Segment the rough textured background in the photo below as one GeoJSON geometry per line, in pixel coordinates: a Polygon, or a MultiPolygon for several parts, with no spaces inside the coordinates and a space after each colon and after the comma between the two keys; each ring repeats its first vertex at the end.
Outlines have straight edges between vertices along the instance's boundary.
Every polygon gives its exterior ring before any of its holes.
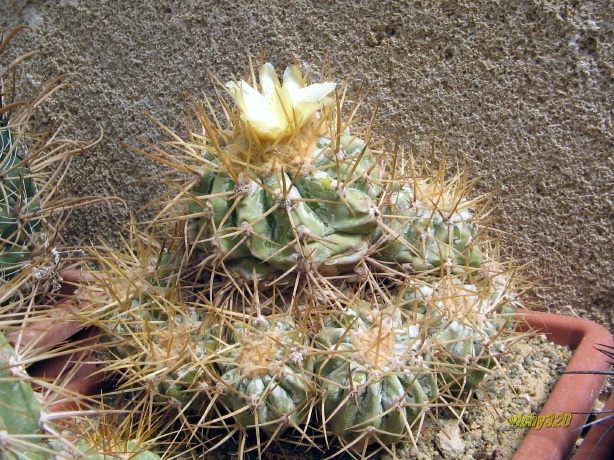
{"type": "MultiPolygon", "coordinates": [[[[35,33],[22,33],[14,43],[13,53],[38,48],[42,56],[30,62],[28,78],[32,86],[65,72],[77,74],[81,84],[61,93],[48,105],[40,123],[63,122],[65,137],[94,140],[104,128],[104,142],[75,163],[71,181],[79,183],[79,194],[120,195],[135,210],[157,193],[153,187],[138,182],[156,171],[150,162],[131,153],[120,142],[136,143],[137,135],[156,140],[159,131],[142,113],[146,111],[176,130],[181,130],[182,94],[215,96],[208,71],[225,80],[246,74],[247,53],[258,54],[262,48],[268,59],[281,69],[294,57],[317,74],[330,56],[333,77],[340,82],[353,68],[352,86],[363,85],[370,91],[365,115],[379,102],[380,134],[399,134],[406,147],[421,148],[434,134],[438,147],[454,157],[467,156],[473,176],[484,176],[478,191],[496,190],[500,229],[518,237],[503,239],[507,253],[523,261],[533,261],[529,273],[544,287],[533,295],[543,308],[591,317],[611,328],[614,321],[614,9],[609,1],[409,1],[388,2],[359,0],[309,2],[292,0],[240,1],[59,0],[55,1],[0,0],[0,30],[27,23],[35,33]]],[[[73,242],[115,238],[129,211],[102,206],[74,214],[69,230],[73,242]]]]}

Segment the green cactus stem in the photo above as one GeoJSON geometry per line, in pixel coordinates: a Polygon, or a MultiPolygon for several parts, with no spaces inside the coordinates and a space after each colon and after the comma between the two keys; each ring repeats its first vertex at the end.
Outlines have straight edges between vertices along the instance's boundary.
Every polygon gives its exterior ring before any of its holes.
{"type": "Polygon", "coordinates": [[[43,460],[49,458],[50,449],[46,446],[46,438],[41,426],[41,403],[34,392],[25,372],[18,364],[18,357],[14,350],[7,341],[4,335],[0,331],[0,457],[9,460],[24,458],[35,460],[43,460]]]}
{"type": "Polygon", "coordinates": [[[208,104],[196,102],[192,112],[194,125],[203,127],[184,141],[174,134],[169,153],[158,148],[155,155],[133,147],[135,151],[195,176],[172,201],[187,205],[187,213],[165,203],[162,216],[184,223],[188,241],[202,252],[203,264],[219,274],[238,279],[279,278],[288,273],[316,273],[326,277],[351,274],[371,261],[377,266],[410,273],[432,270],[450,263],[458,271],[481,264],[479,221],[473,211],[476,202],[465,199],[469,186],[461,175],[449,181],[444,180],[445,167],[433,175],[428,170],[414,171],[399,151],[383,152],[372,145],[369,129],[350,129],[357,106],[352,108],[349,121],[341,122],[341,108],[345,95],[334,104],[328,95],[335,85],[331,83],[307,85],[296,67],[288,67],[281,85],[270,63],[260,67],[260,89],[245,82],[227,84],[237,108],[228,114],[228,127],[224,127],[207,116],[208,104]],[[313,97],[308,103],[300,98],[311,92],[313,97]],[[295,114],[295,123],[286,122],[295,114]],[[296,95],[286,98],[285,91],[296,95]]]}
{"type": "Polygon", "coordinates": [[[472,204],[465,198],[466,186],[457,180],[448,184],[444,183],[443,167],[435,174],[426,178],[413,178],[406,180],[389,195],[382,211],[383,224],[372,234],[373,242],[381,248],[375,256],[386,263],[393,261],[404,266],[411,272],[431,271],[446,265],[458,271],[464,271],[463,267],[479,267],[483,260],[483,255],[477,242],[478,228],[475,215],[470,208],[472,204]]]}
{"type": "Polygon", "coordinates": [[[33,236],[41,231],[41,219],[39,215],[41,205],[38,195],[37,189],[28,169],[25,159],[18,145],[14,140],[8,120],[4,115],[0,115],[0,277],[7,279],[13,277],[30,258],[30,248],[33,236]]]}

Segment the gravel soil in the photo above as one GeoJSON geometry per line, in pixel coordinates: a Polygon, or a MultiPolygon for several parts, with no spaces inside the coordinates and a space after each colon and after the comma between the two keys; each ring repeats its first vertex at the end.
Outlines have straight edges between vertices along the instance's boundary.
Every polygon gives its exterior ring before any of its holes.
{"type": "Polygon", "coordinates": [[[545,335],[539,335],[511,346],[508,354],[501,358],[501,369],[485,379],[475,391],[473,399],[474,404],[465,413],[460,424],[454,419],[442,422],[442,429],[438,428],[434,422],[429,423],[423,431],[423,437],[418,443],[418,449],[411,449],[407,458],[426,459],[490,459],[503,460],[511,457],[529,431],[529,427],[512,426],[514,416],[538,414],[560,376],[564,371],[572,353],[567,347],[560,346],[548,341],[545,335]]]}

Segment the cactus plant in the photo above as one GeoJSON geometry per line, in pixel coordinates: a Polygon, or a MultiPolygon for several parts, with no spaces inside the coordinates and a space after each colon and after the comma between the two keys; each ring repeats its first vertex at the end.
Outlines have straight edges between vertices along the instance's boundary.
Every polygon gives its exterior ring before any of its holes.
{"type": "Polygon", "coordinates": [[[47,454],[50,450],[46,443],[46,437],[41,424],[41,405],[33,390],[13,348],[8,343],[0,331],[0,434],[1,438],[0,447],[1,456],[8,459],[29,458],[35,460],[48,458],[47,454]]]}
{"type": "MultiPolygon", "coordinates": [[[[81,422],[93,413],[87,410],[95,403],[100,414],[104,412],[100,399],[90,397],[92,391],[99,390],[99,366],[94,363],[95,331],[82,333],[90,323],[85,314],[87,301],[76,302],[75,285],[83,280],[73,257],[81,251],[58,246],[63,213],[77,207],[110,199],[96,197],[60,198],[59,188],[72,156],[91,148],[84,142],[64,140],[50,129],[42,133],[32,132],[32,118],[37,108],[49,97],[67,84],[66,76],[61,76],[26,97],[20,68],[35,51],[11,59],[6,65],[4,52],[14,36],[25,27],[18,27],[0,40],[0,179],[0,457],[4,459],[107,458],[106,453],[118,454],[121,443],[124,453],[142,451],[141,445],[128,444],[123,440],[110,437],[106,450],[81,441],[81,430],[72,430],[76,420],[81,422]]],[[[140,458],[154,458],[146,455],[140,458]]]]}
{"type": "Polygon", "coordinates": [[[0,213],[0,330],[15,347],[16,354],[28,357],[28,363],[40,363],[48,358],[48,366],[61,368],[60,361],[65,360],[64,374],[68,374],[75,359],[80,353],[77,339],[74,355],[60,344],[85,326],[86,321],[68,307],[74,287],[69,279],[75,268],[73,256],[80,251],[59,246],[62,214],[77,207],[102,201],[109,202],[108,198],[91,197],[61,198],[60,186],[72,157],[95,144],[62,139],[52,128],[42,132],[34,131],[32,120],[38,107],[56,92],[68,84],[67,76],[63,75],[27,95],[21,80],[23,68],[28,58],[37,52],[26,53],[5,63],[5,51],[15,35],[26,27],[17,27],[0,40],[0,213]]]}
{"type": "MultiPolygon", "coordinates": [[[[281,83],[270,63],[260,65],[260,82],[232,81],[225,86],[237,107],[229,111],[227,127],[208,117],[205,103],[195,103],[192,113],[196,119],[188,141],[173,135],[169,153],[157,148],[155,155],[131,146],[136,151],[195,176],[173,200],[187,204],[187,214],[170,216],[171,220],[185,221],[187,240],[203,252],[204,265],[210,266],[215,274],[225,274],[233,279],[277,278],[277,284],[287,273],[334,276],[363,270],[366,261],[379,270],[413,272],[429,270],[451,263],[460,266],[477,266],[481,261],[479,219],[473,211],[478,201],[466,201],[465,194],[469,186],[462,175],[446,181],[442,167],[438,174],[425,179],[426,170],[418,171],[401,166],[404,160],[400,152],[382,155],[370,140],[372,123],[365,129],[353,128],[352,117],[360,102],[352,107],[349,121],[342,121],[341,106],[347,100],[345,87],[334,99],[330,96],[336,86],[331,82],[308,84],[296,66],[287,67],[281,83]]],[[[164,205],[160,215],[167,215],[172,206],[164,205]]]]}
{"type": "Polygon", "coordinates": [[[411,176],[399,181],[385,197],[382,209],[382,223],[372,234],[373,245],[379,248],[375,256],[385,263],[396,262],[412,273],[428,271],[438,273],[440,267],[451,266],[458,272],[466,271],[463,267],[479,267],[484,257],[483,250],[477,242],[479,238],[479,220],[472,209],[479,204],[479,200],[468,200],[466,196],[470,187],[463,173],[448,180],[445,176],[446,167],[442,162],[436,172],[421,176],[414,170],[415,166],[410,167],[411,176]]]}
{"type": "MultiPolygon", "coordinates": [[[[66,75],[62,75],[35,91],[28,97],[21,92],[19,68],[36,52],[29,52],[0,67],[0,284],[9,286],[0,295],[0,304],[7,300],[13,289],[32,281],[33,277],[50,278],[49,274],[57,275],[55,269],[60,266],[61,249],[57,247],[62,213],[78,207],[101,202],[115,201],[115,198],[88,197],[70,198],[58,198],[60,186],[72,157],[87,150],[98,143],[100,139],[90,144],[80,141],[69,141],[62,139],[54,131],[33,132],[31,120],[37,108],[57,91],[69,84],[66,75]],[[9,283],[18,273],[25,272],[24,279],[9,283]]],[[[13,37],[25,27],[17,27],[0,40],[0,58],[4,59],[4,53],[13,37]]]]}
{"type": "Polygon", "coordinates": [[[32,383],[41,383],[28,375],[17,354],[7,341],[4,335],[0,333],[0,457],[7,460],[27,459],[34,460],[47,460],[67,458],[82,458],[97,460],[116,456],[119,452],[135,454],[129,458],[144,460],[160,459],[156,454],[143,450],[138,442],[132,441],[123,444],[118,440],[109,448],[110,439],[106,440],[106,448],[94,447],[84,440],[79,441],[78,431],[66,433],[69,417],[53,417],[41,402],[42,396],[33,390],[32,383]],[[64,418],[62,426],[55,423],[53,418],[64,418]],[[60,434],[63,428],[65,432],[60,434]]]}
{"type": "MultiPolygon", "coordinates": [[[[131,232],[124,252],[104,246],[89,249],[89,257],[97,268],[88,272],[95,282],[82,286],[80,296],[92,304],[87,314],[91,323],[101,331],[100,343],[96,351],[98,360],[104,363],[104,372],[114,376],[114,387],[107,400],[122,416],[101,423],[112,423],[122,439],[131,439],[136,431],[140,440],[155,439],[157,453],[174,452],[185,435],[193,442],[201,437],[193,430],[181,435],[175,431],[198,423],[199,413],[206,412],[210,399],[207,394],[214,391],[206,362],[213,360],[210,350],[216,348],[216,337],[212,334],[203,308],[198,308],[182,296],[190,294],[180,284],[181,254],[158,244],[151,235],[131,232]]],[[[104,444],[105,437],[95,441],[95,445],[104,444]]]]}
{"type": "MultiPolygon", "coordinates": [[[[471,185],[462,174],[446,180],[443,163],[436,173],[405,159],[400,150],[384,154],[370,137],[373,124],[358,130],[353,119],[360,103],[353,105],[345,122],[340,109],[347,102],[346,87],[334,94],[335,83],[309,84],[295,65],[287,68],[281,82],[270,64],[260,65],[259,82],[233,81],[224,86],[236,107],[225,106],[229,122],[224,126],[208,114],[208,103],[194,103],[187,141],[173,134],[169,145],[178,155],[153,147],[157,155],[142,152],[193,177],[173,200],[187,206],[180,216],[164,214],[175,206],[166,203],[158,218],[181,221],[188,245],[187,256],[200,252],[196,267],[155,245],[146,248],[139,237],[130,241],[127,253],[105,250],[95,255],[103,274],[85,298],[90,304],[81,318],[105,331],[107,370],[120,373],[113,399],[129,414],[118,423],[130,434],[133,424],[146,427],[140,435],[155,438],[170,457],[177,447],[197,439],[205,450],[242,433],[241,454],[250,431],[270,441],[289,438],[298,430],[300,442],[325,449],[309,437],[315,432],[326,437],[331,431],[348,452],[375,444],[388,451],[388,444],[409,439],[430,408],[453,403],[453,392],[475,386],[497,357],[507,325],[507,296],[487,274],[478,201],[465,198],[471,185]],[[243,299],[252,304],[238,312],[232,307],[241,281],[272,279],[271,314],[261,315],[260,286],[256,281],[243,299]],[[212,294],[198,278],[204,267],[212,272],[210,280],[223,274],[226,285],[212,294]],[[301,292],[298,281],[289,291],[278,287],[289,273],[310,281],[313,292],[301,292]],[[355,288],[356,274],[367,280],[369,289],[355,288]],[[477,268],[483,278],[473,277],[470,267],[477,268]],[[182,276],[196,274],[185,284],[182,276]]],[[[4,116],[0,122],[0,173],[4,176],[0,199],[0,274],[7,279],[30,261],[30,243],[41,229],[41,196],[31,178],[35,158],[27,155],[14,134],[20,126],[4,116]]],[[[42,434],[38,421],[28,434],[35,443],[42,434]]],[[[118,443],[131,450],[128,434],[118,443]]],[[[88,443],[71,447],[73,454],[88,443]]]]}
{"type": "Polygon", "coordinates": [[[153,241],[151,247],[139,243],[140,252],[99,251],[96,264],[105,275],[98,277],[106,295],[98,300],[96,323],[108,334],[108,352],[103,355],[109,369],[121,373],[117,394],[130,404],[117,406],[140,416],[153,431],[149,432],[170,456],[181,443],[209,450],[240,434],[238,453],[245,456],[252,448],[261,452],[279,442],[291,440],[322,449],[331,443],[330,434],[343,444],[338,453],[349,451],[363,455],[376,449],[390,450],[397,441],[416,442],[416,433],[426,415],[441,407],[460,407],[467,403],[460,393],[476,385],[490,369],[503,347],[515,339],[507,325],[511,323],[516,299],[502,269],[485,268],[461,279],[452,272],[387,286],[376,279],[358,286],[351,282],[333,292],[297,293],[294,309],[283,309],[283,298],[270,300],[264,292],[256,292],[250,314],[210,302],[208,290],[195,294],[199,287],[183,281],[176,273],[185,269],[183,258],[165,252],[153,241]]]}
{"type": "MultiPolygon", "coordinates": [[[[187,288],[182,286],[176,272],[178,259],[172,255],[159,257],[148,248],[133,259],[110,249],[97,252],[98,264],[106,275],[100,277],[99,284],[108,295],[99,299],[97,324],[105,332],[107,349],[102,358],[109,363],[107,369],[120,372],[119,390],[135,403],[129,410],[143,413],[153,426],[177,419],[186,433],[193,433],[197,424],[201,430],[233,432],[238,426],[244,433],[252,428],[272,436],[283,431],[279,428],[298,427],[307,417],[313,393],[313,358],[299,354],[308,338],[289,317],[270,318],[258,317],[252,326],[248,317],[224,316],[205,299],[194,299],[187,288]]],[[[175,442],[172,433],[155,433],[161,443],[168,442],[170,451],[175,442]]]]}
{"type": "Polygon", "coordinates": [[[254,319],[251,325],[245,321],[233,321],[229,326],[229,347],[221,352],[223,357],[218,364],[223,372],[219,380],[225,387],[221,398],[233,413],[236,421],[243,427],[256,427],[271,435],[281,434],[287,427],[297,427],[308,418],[314,398],[313,367],[313,358],[306,347],[308,339],[291,318],[284,317],[267,319],[260,317],[254,319]]]}
{"type": "Polygon", "coordinates": [[[449,275],[427,281],[412,280],[400,289],[402,300],[400,307],[409,320],[418,322],[425,325],[431,355],[441,354],[442,370],[445,377],[463,388],[470,388],[478,384],[493,365],[496,359],[512,341],[519,339],[519,335],[510,334],[513,330],[518,305],[516,297],[518,292],[509,288],[506,274],[498,274],[488,277],[474,277],[463,280],[449,275]],[[451,364],[446,369],[445,363],[451,364]]]}
{"type": "Polygon", "coordinates": [[[349,99],[344,88],[334,93],[334,83],[309,84],[295,65],[287,68],[281,82],[271,65],[262,63],[259,70],[259,82],[233,81],[224,86],[235,107],[224,104],[227,125],[210,116],[210,103],[194,101],[187,122],[189,137],[184,139],[165,128],[172,138],[166,150],[149,143],[150,151],[129,147],[184,174],[173,177],[176,194],[168,194],[151,226],[179,223],[167,240],[185,252],[176,268],[182,274],[166,287],[160,285],[150,256],[126,265],[119,256],[101,257],[100,266],[107,267],[109,299],[99,309],[113,355],[109,367],[122,373],[119,389],[135,402],[130,408],[144,412],[151,426],[162,427],[155,438],[173,445],[196,438],[206,452],[239,435],[238,456],[256,448],[259,453],[282,439],[326,450],[330,434],[343,445],[340,451],[367,456],[379,449],[395,455],[391,443],[413,441],[424,418],[434,408],[464,406],[466,393],[488,373],[508,340],[514,303],[503,276],[498,278],[497,257],[489,255],[482,199],[467,199],[471,184],[463,172],[448,179],[445,159],[432,170],[428,157],[405,157],[399,148],[390,153],[371,140],[373,123],[362,129],[353,126],[359,101],[351,107],[349,121],[342,120],[341,108],[349,99]],[[247,446],[255,435],[255,447],[247,446]]]}
{"type": "Polygon", "coordinates": [[[439,393],[436,375],[424,360],[428,358],[419,324],[404,323],[399,308],[389,307],[382,310],[371,307],[365,300],[358,300],[356,306],[326,318],[323,327],[314,340],[320,349],[328,351],[319,360],[316,371],[324,393],[323,418],[336,435],[351,443],[361,440],[366,444],[377,441],[382,444],[393,443],[408,437],[415,420],[423,417],[427,408],[436,405],[439,393]]]}
{"type": "Polygon", "coordinates": [[[40,201],[37,196],[37,190],[33,180],[29,175],[29,170],[19,149],[14,143],[8,121],[4,118],[0,118],[0,173],[3,179],[0,185],[0,236],[3,242],[0,252],[0,276],[8,279],[16,273],[20,265],[29,260],[29,251],[28,247],[37,233],[41,231],[41,221],[37,214],[40,210],[40,201]]]}
{"type": "MultiPolygon", "coordinates": [[[[41,220],[40,216],[41,206],[37,188],[31,175],[27,159],[20,144],[20,135],[13,132],[21,133],[23,127],[21,123],[22,117],[16,116],[14,122],[10,116],[11,110],[15,108],[15,101],[10,101],[11,92],[5,91],[2,81],[13,68],[8,66],[0,71],[0,226],[0,277],[7,279],[13,276],[18,270],[29,258],[30,248],[33,244],[35,236],[41,231],[41,220]]],[[[3,52],[16,30],[0,43],[0,54],[3,52]]]]}

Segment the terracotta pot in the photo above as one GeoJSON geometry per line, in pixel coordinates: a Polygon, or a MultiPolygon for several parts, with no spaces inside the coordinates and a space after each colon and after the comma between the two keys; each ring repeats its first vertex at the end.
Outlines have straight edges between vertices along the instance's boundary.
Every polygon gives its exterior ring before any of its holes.
{"type": "MultiPolygon", "coordinates": [[[[512,459],[517,460],[562,460],[568,458],[598,396],[605,380],[605,375],[585,374],[563,374],[540,412],[539,416],[572,413],[572,420],[568,427],[544,427],[540,429],[532,428],[512,459]]],[[[558,344],[568,346],[575,351],[565,371],[605,371],[610,369],[607,357],[596,349],[594,345],[614,346],[614,341],[610,332],[599,324],[582,318],[538,312],[523,312],[525,320],[532,329],[546,334],[549,340],[558,344]]],[[[590,458],[594,460],[606,460],[612,451],[603,452],[605,456],[597,457],[596,450],[590,458]]],[[[590,438],[585,443],[589,454],[593,446],[589,448],[590,438]]],[[[573,459],[588,458],[587,456],[580,456],[573,459]]]]}
{"type": "MultiPolygon", "coordinates": [[[[600,423],[592,425],[588,433],[585,437],[581,445],[573,456],[573,460],[581,460],[588,459],[592,460],[611,459],[614,455],[614,393],[611,394],[602,411],[608,411],[607,413],[611,414],[609,418],[600,423]]],[[[600,415],[597,420],[603,419],[606,415],[600,415]]]]}
{"type": "Polygon", "coordinates": [[[89,327],[73,313],[86,311],[90,307],[91,301],[76,294],[79,287],[86,283],[93,283],[97,280],[76,269],[68,269],[60,272],[62,281],[60,290],[49,298],[50,313],[45,317],[41,316],[24,327],[7,333],[7,340],[18,352],[27,354],[32,362],[28,369],[29,375],[35,378],[57,383],[67,391],[59,393],[48,392],[46,396],[46,410],[53,412],[78,410],[87,399],[81,399],[99,394],[105,382],[106,375],[101,372],[102,364],[98,363],[92,350],[98,340],[98,333],[95,328],[89,327]],[[57,356],[36,360],[35,356],[44,356],[65,343],[75,343],[75,350],[63,352],[57,356]]]}

